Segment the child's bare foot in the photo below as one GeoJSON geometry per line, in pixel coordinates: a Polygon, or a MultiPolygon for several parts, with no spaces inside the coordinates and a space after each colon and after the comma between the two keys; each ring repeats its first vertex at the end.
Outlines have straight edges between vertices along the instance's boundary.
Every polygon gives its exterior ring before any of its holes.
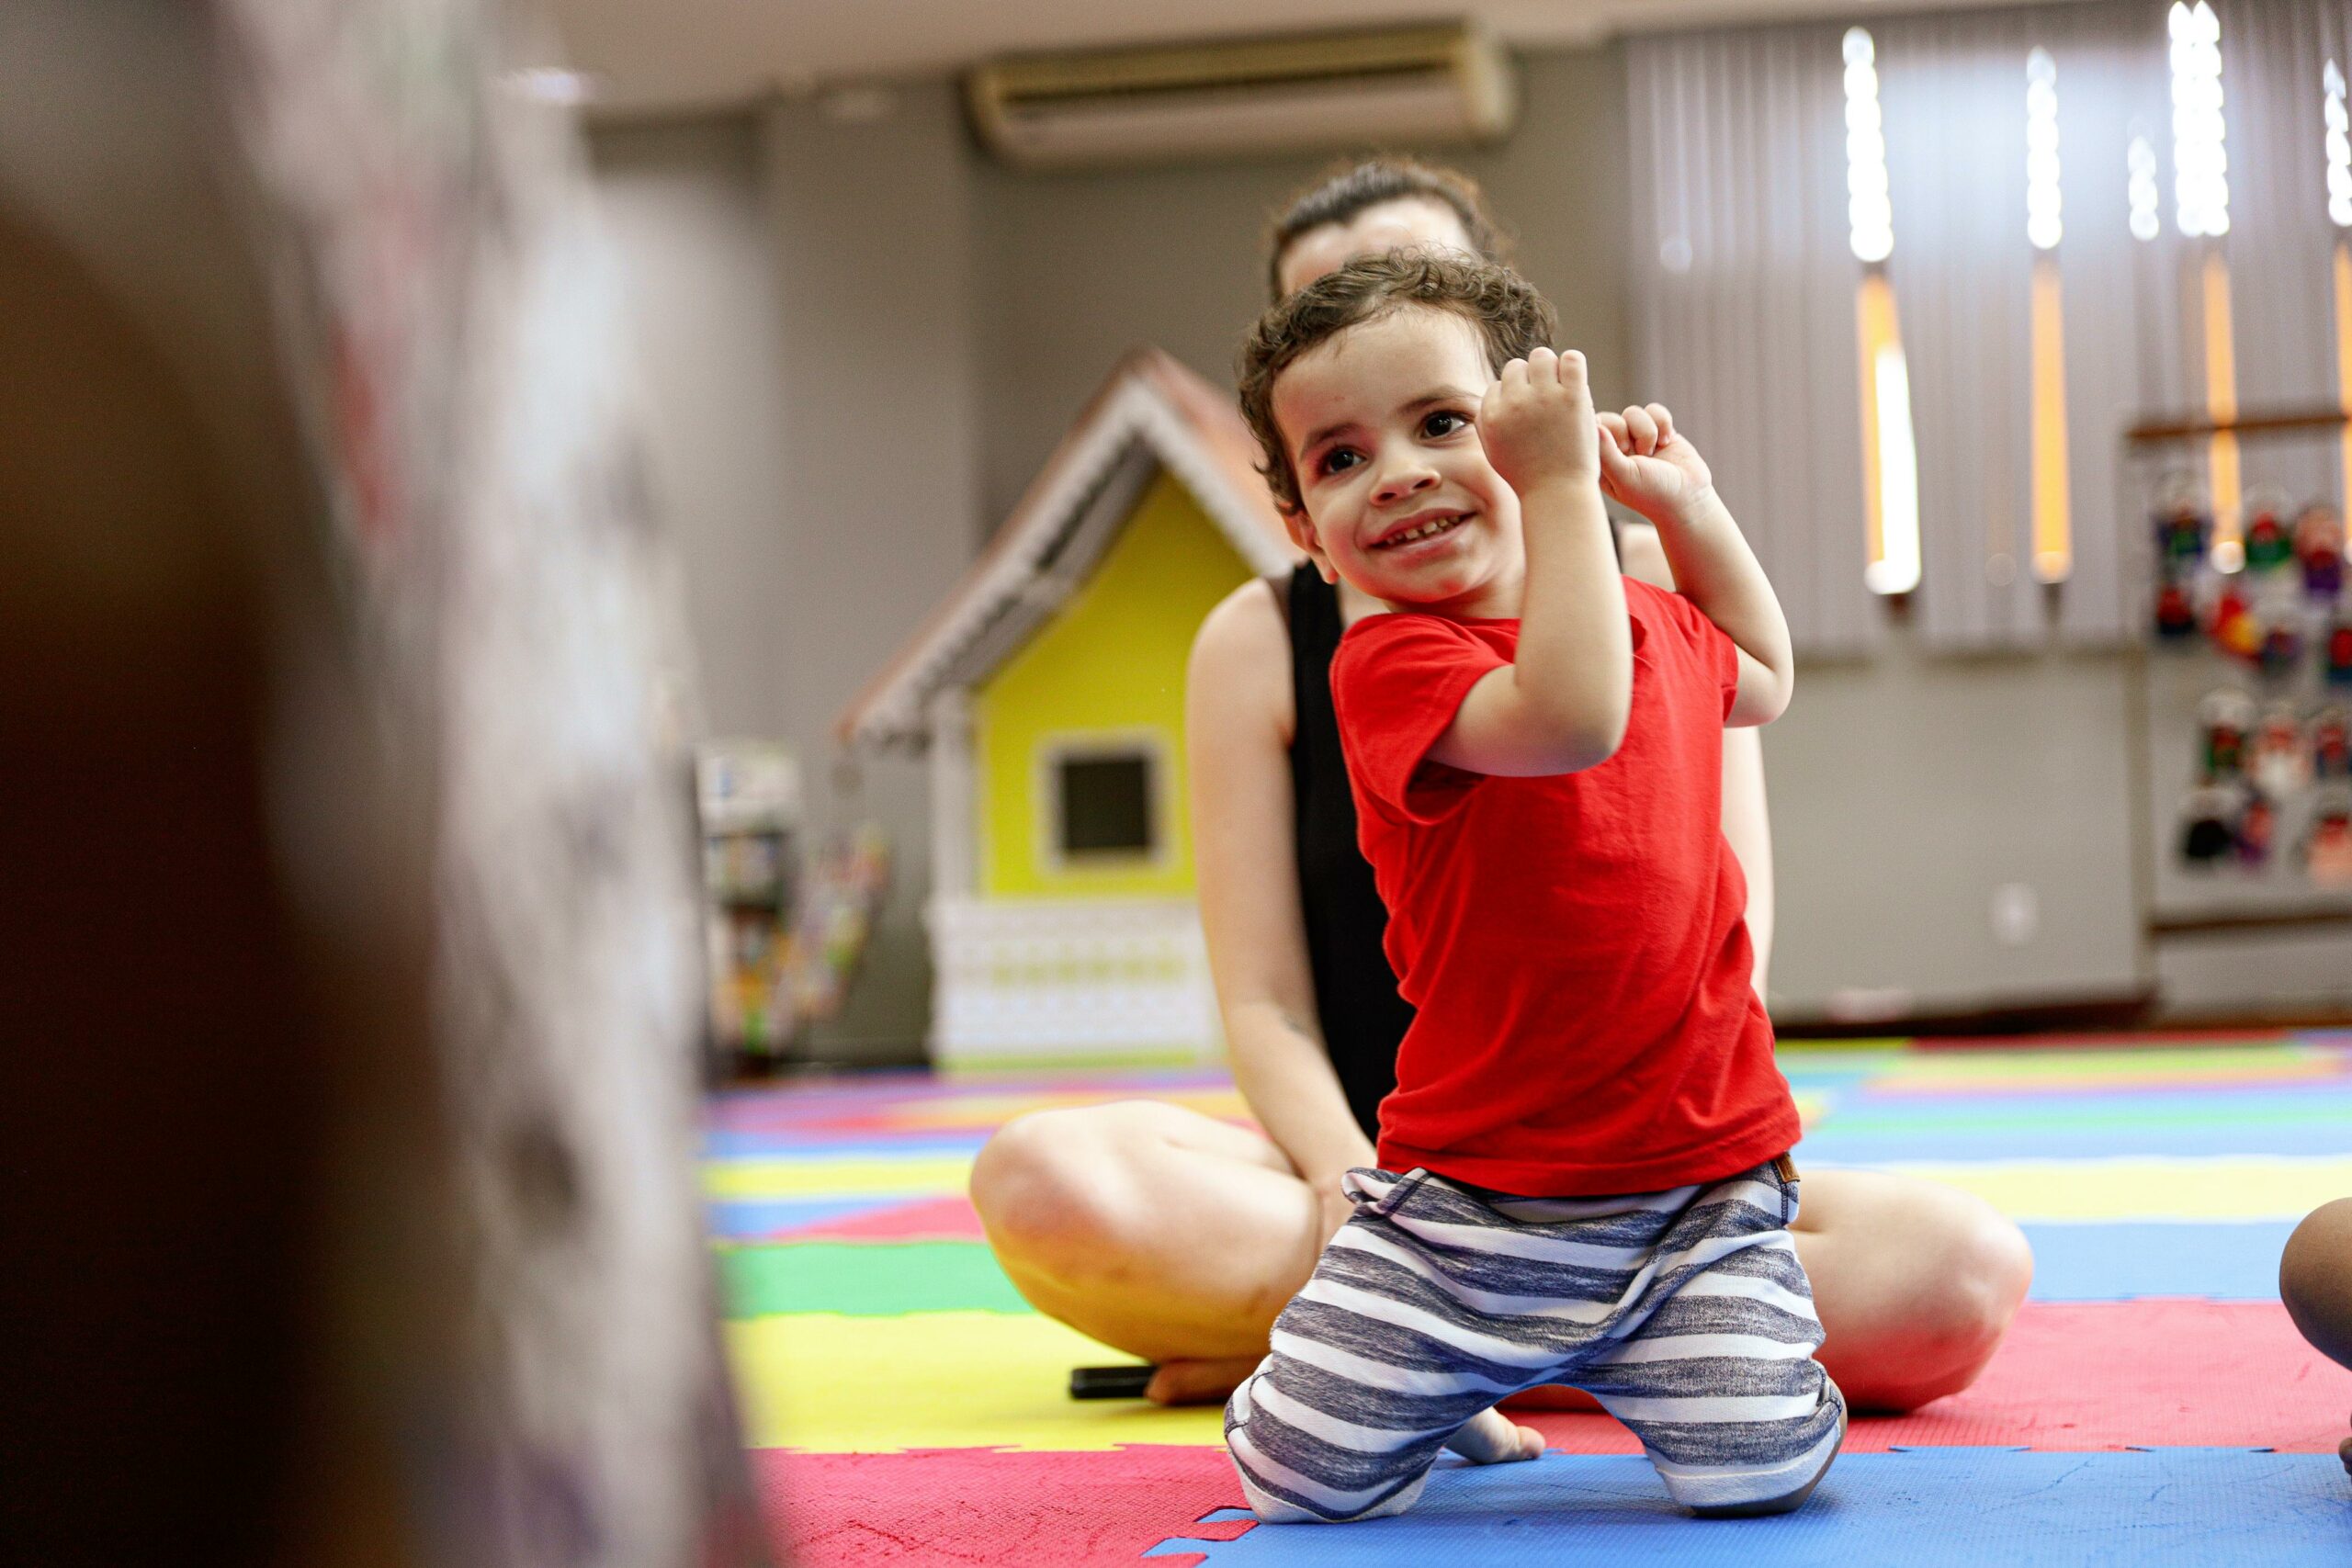
{"type": "Polygon", "coordinates": [[[1447,1449],[1476,1464],[1526,1461],[1542,1456],[1545,1441],[1539,1431],[1514,1424],[1490,1407],[1462,1427],[1446,1444],[1447,1449]]]}
{"type": "Polygon", "coordinates": [[[1243,1358],[1170,1360],[1159,1363],[1145,1391],[1147,1399],[1162,1405],[1186,1405],[1224,1403],[1259,1364],[1261,1358],[1254,1356],[1243,1358]]]}

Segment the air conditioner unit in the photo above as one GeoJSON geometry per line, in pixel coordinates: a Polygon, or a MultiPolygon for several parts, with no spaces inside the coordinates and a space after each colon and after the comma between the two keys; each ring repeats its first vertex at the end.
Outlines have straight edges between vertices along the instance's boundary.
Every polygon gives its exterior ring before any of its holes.
{"type": "Polygon", "coordinates": [[[1517,108],[1509,56],[1488,36],[1464,24],[1378,31],[1323,34],[1007,60],[978,68],[967,80],[968,105],[978,137],[996,156],[1018,167],[1046,169],[1500,138],[1510,129],[1517,108]]]}

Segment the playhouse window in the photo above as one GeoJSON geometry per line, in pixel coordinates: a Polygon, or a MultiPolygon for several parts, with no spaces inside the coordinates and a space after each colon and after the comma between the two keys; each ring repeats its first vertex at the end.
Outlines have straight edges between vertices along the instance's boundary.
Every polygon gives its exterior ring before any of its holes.
{"type": "Polygon", "coordinates": [[[1060,756],[1055,769],[1056,840],[1059,857],[1067,861],[1109,858],[1151,857],[1158,850],[1153,806],[1155,756],[1148,750],[1136,750],[1060,756]]]}

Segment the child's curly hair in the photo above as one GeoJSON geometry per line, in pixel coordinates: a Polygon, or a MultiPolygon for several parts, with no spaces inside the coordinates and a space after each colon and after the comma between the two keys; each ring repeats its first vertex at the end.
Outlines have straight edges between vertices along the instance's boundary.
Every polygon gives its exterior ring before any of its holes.
{"type": "Polygon", "coordinates": [[[1280,509],[1292,514],[1303,510],[1299,486],[1272,411],[1272,394],[1276,378],[1299,357],[1343,331],[1408,307],[1455,311],[1478,330],[1492,372],[1551,342],[1557,325],[1554,310],[1528,282],[1506,266],[1447,251],[1402,250],[1358,259],[1317,279],[1265,311],[1245,340],[1238,362],[1240,406],[1263,456],[1260,468],[1280,509]]]}

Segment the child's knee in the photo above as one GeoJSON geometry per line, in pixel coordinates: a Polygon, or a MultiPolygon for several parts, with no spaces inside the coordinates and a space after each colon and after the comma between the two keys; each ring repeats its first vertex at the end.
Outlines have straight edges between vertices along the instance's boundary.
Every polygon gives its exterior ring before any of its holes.
{"type": "Polygon", "coordinates": [[[1402,1488],[1367,1505],[1326,1513],[1311,1508],[1261,1485],[1236,1456],[1236,1466],[1246,1500],[1261,1524],[1326,1524],[1351,1523],[1400,1514],[1412,1506],[1419,1499],[1426,1484],[1426,1471],[1402,1488]]]}
{"type": "Polygon", "coordinates": [[[1264,1524],[1301,1524],[1350,1523],[1400,1514],[1414,1506],[1427,1484],[1427,1469],[1404,1486],[1368,1503],[1339,1506],[1334,1511],[1322,1512],[1260,1483],[1238,1453],[1234,1454],[1236,1467],[1246,1499],[1258,1519],[1264,1524]]]}
{"type": "Polygon", "coordinates": [[[1809,1411],[1780,1419],[1696,1423],[1677,1426],[1670,1434],[1655,1429],[1642,1432],[1647,1455],[1673,1501],[1703,1516],[1733,1516],[1785,1512],[1804,1503],[1842,1447],[1848,1413],[1838,1385],[1823,1374],[1816,1401],[1809,1411]]]}
{"type": "Polygon", "coordinates": [[[1272,1355],[1235,1390],[1227,1405],[1225,1429],[1227,1448],[1251,1510],[1263,1524],[1340,1523],[1395,1515],[1411,1506],[1422,1492],[1435,1454],[1377,1456],[1342,1452],[1261,1409],[1257,1393],[1277,1359],[1272,1355]],[[1395,1459],[1393,1465],[1380,1463],[1382,1456],[1395,1459]]]}

